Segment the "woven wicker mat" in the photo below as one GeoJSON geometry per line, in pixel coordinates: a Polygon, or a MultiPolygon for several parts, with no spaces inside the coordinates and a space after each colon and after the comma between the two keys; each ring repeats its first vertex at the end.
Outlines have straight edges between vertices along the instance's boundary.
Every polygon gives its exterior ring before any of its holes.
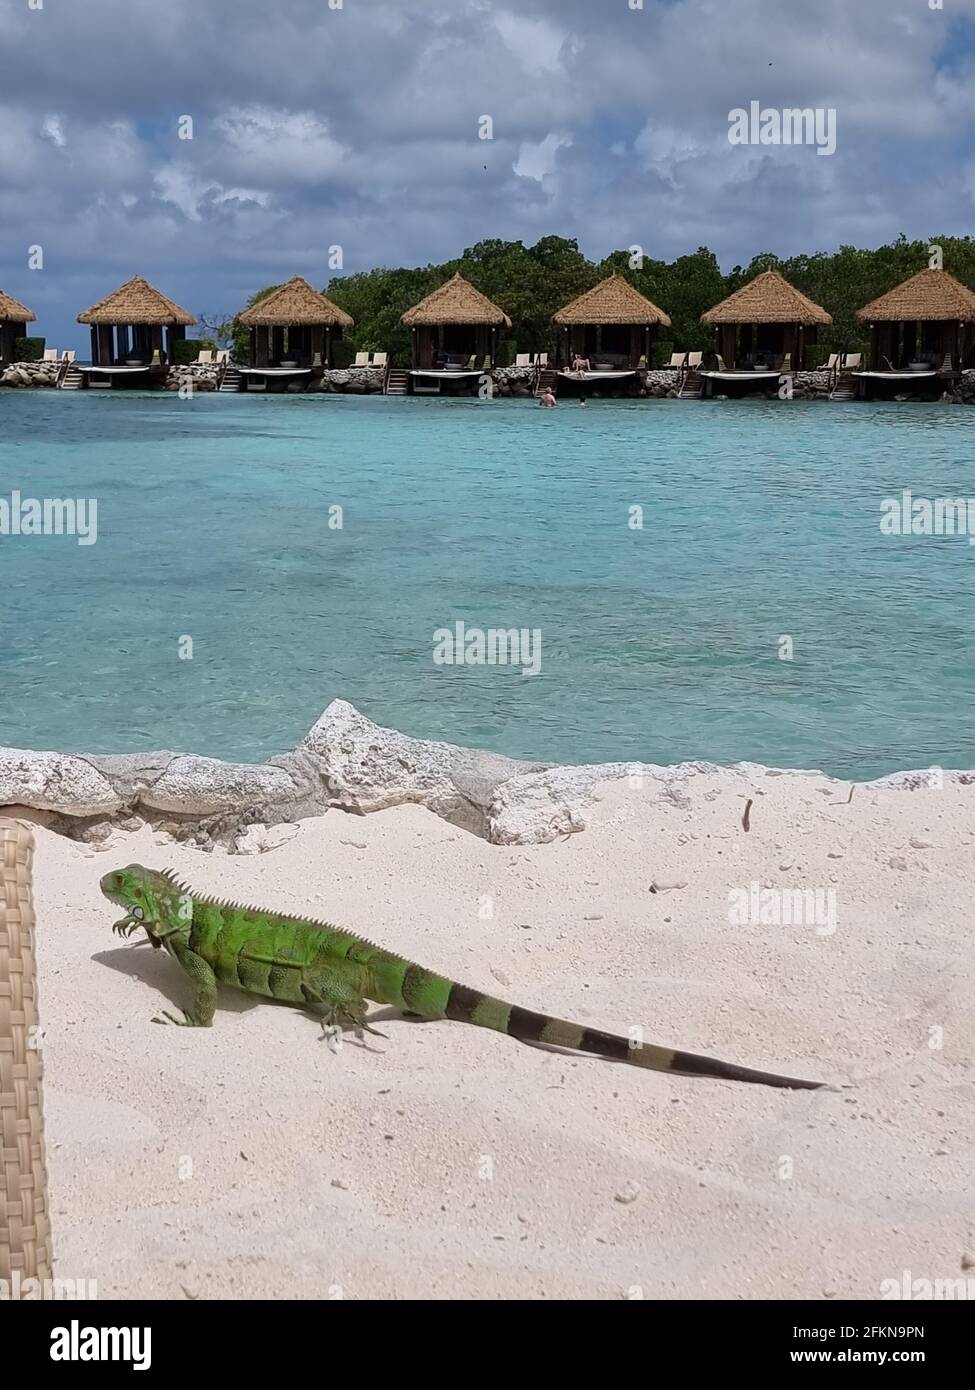
{"type": "Polygon", "coordinates": [[[42,1112],[42,1071],[34,947],[34,920],[31,889],[33,834],[25,824],[0,818],[0,1279],[10,1282],[16,1270],[22,1278],[52,1278],[52,1257],[42,1112]]]}

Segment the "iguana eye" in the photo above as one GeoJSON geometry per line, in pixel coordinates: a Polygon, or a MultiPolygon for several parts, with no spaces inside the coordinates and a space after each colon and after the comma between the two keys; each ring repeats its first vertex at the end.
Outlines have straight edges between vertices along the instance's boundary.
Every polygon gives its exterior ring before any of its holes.
{"type": "Polygon", "coordinates": [[[135,919],[140,921],[144,920],[144,911],[142,907],[136,906],[132,908],[131,915],[135,919]]]}

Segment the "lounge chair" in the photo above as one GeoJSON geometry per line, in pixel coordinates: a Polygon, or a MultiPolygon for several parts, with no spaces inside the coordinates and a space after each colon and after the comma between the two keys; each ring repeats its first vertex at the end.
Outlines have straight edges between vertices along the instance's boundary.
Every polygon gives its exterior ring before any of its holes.
{"type": "Polygon", "coordinates": [[[792,373],[792,352],[786,352],[783,356],[780,368],[780,373],[792,373]]]}
{"type": "Polygon", "coordinates": [[[715,353],[717,367],[720,372],[726,372],[729,370],[726,365],[725,361],[720,353],[715,353]]]}
{"type": "Polygon", "coordinates": [[[379,368],[386,368],[388,355],[386,352],[378,352],[373,354],[372,359],[372,366],[379,368]]]}
{"type": "Polygon", "coordinates": [[[317,352],[313,354],[312,369],[317,370],[322,368],[322,352],[317,352]]]}
{"type": "Polygon", "coordinates": [[[535,365],[541,368],[547,368],[548,364],[548,356],[547,352],[536,354],[535,365]]]}
{"type": "Polygon", "coordinates": [[[816,369],[820,371],[835,372],[838,367],[840,359],[840,354],[836,353],[831,353],[827,362],[816,369]]]}
{"type": "Polygon", "coordinates": [[[487,355],[484,357],[482,370],[487,371],[491,370],[493,365],[491,355],[487,355]]]}
{"type": "Polygon", "coordinates": [[[44,351],[43,360],[46,363],[57,363],[59,360],[59,353],[57,349],[48,349],[44,351]]]}
{"type": "Polygon", "coordinates": [[[370,366],[370,354],[366,351],[360,351],[355,354],[354,367],[358,368],[370,366]]]}
{"type": "Polygon", "coordinates": [[[161,359],[161,350],[157,348],[153,350],[150,366],[157,367],[162,366],[161,359]]]}
{"type": "Polygon", "coordinates": [[[666,366],[671,369],[683,369],[687,364],[688,352],[674,352],[666,366]]]}
{"type": "Polygon", "coordinates": [[[213,361],[213,349],[206,350],[202,349],[197,352],[196,365],[212,365],[213,361]]]}
{"type": "Polygon", "coordinates": [[[225,349],[216,351],[215,361],[217,365],[227,365],[230,360],[230,351],[225,349]]]}
{"type": "Polygon", "coordinates": [[[852,353],[844,356],[842,363],[842,367],[843,371],[860,370],[862,362],[862,353],[852,353]]]}
{"type": "Polygon", "coordinates": [[[62,356],[62,362],[66,362],[70,364],[74,364],[76,359],[76,352],[73,350],[65,350],[62,356]]]}
{"type": "Polygon", "coordinates": [[[531,358],[529,353],[516,354],[515,365],[518,368],[527,368],[531,366],[531,358]]]}
{"type": "Polygon", "coordinates": [[[637,370],[643,370],[647,369],[647,358],[645,354],[642,354],[639,359],[637,370]]]}
{"type": "Polygon", "coordinates": [[[703,350],[696,352],[688,352],[686,355],[686,365],[688,370],[700,370],[703,360],[703,350]]]}

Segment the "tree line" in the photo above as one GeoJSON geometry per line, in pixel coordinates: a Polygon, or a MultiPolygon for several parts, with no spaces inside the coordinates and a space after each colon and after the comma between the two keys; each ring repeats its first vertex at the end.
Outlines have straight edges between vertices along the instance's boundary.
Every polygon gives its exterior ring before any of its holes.
{"type": "MultiPolygon", "coordinates": [[[[615,271],[671,316],[673,328],[659,330],[654,363],[668,361],[671,352],[709,348],[712,336],[699,317],[760,272],[773,268],[833,316],[833,326],[819,330],[819,343],[824,351],[866,351],[868,331],[856,321],[856,310],[930,264],[930,245],[940,246],[944,266],[964,284],[975,287],[975,238],[937,237],[931,243],[901,238],[871,250],[842,245],[836,252],[782,258],[767,251],[723,274],[714,253],[704,246],[669,263],[618,249],[597,263],[584,256],[575,240],[550,235],[527,247],[520,241],[484,240],[443,264],[414,268],[380,268],[334,277],[322,291],[356,320],[336,349],[336,362],[345,366],[357,351],[388,351],[400,365],[409,362],[410,335],[400,322],[401,315],[457,271],[504,310],[514,325],[501,344],[500,365],[513,360],[516,353],[555,352],[557,331],[551,315],[615,271]]],[[[213,326],[215,336],[233,345],[239,361],[248,360],[250,336],[235,319],[213,326]]],[[[251,296],[250,306],[277,288],[271,285],[251,296]]]]}

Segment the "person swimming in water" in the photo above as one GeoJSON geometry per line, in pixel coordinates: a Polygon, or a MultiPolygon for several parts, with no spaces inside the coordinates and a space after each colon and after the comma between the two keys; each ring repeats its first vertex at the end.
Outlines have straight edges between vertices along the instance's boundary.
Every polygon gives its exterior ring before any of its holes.
{"type": "Polygon", "coordinates": [[[538,394],[539,405],[543,407],[554,407],[557,403],[554,393],[550,387],[546,387],[538,394]]]}

